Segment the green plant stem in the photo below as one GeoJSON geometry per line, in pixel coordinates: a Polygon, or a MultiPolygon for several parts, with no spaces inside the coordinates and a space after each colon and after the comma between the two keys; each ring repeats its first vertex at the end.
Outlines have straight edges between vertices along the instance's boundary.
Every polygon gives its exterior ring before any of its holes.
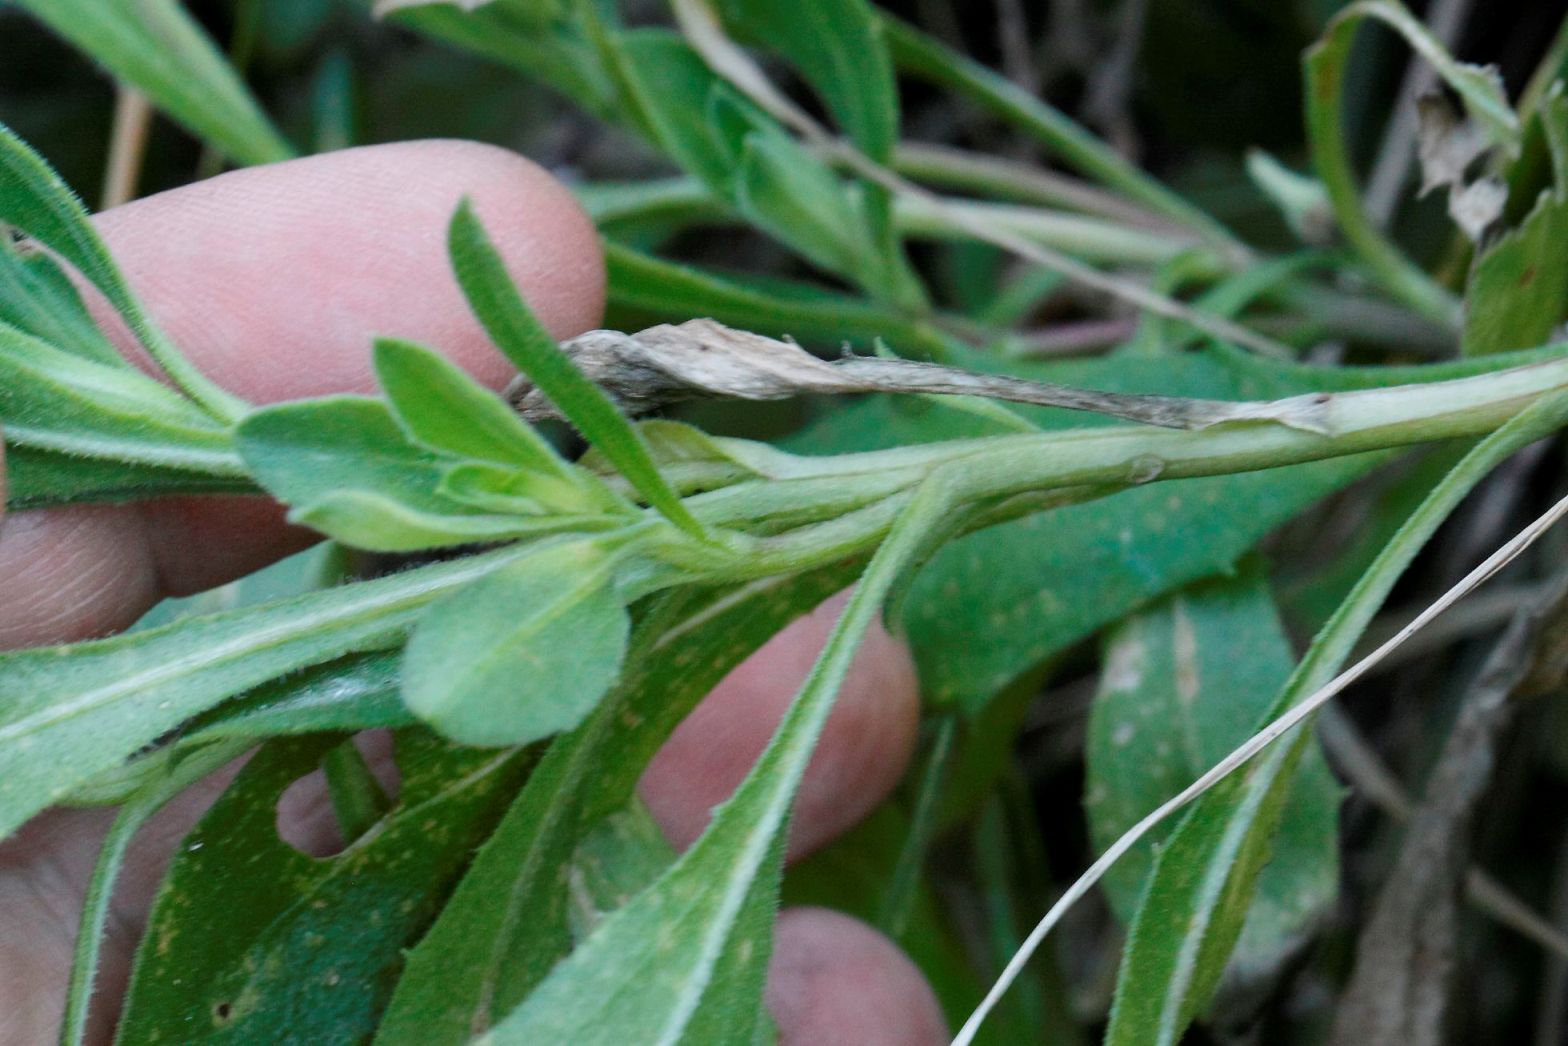
{"type": "Polygon", "coordinates": [[[343,841],[350,844],[371,828],[390,808],[390,801],[352,739],[347,739],[324,755],[322,766],[330,801],[343,841]]]}
{"type": "MultiPolygon", "coordinates": [[[[1159,265],[1195,247],[1199,242],[1192,238],[1135,227],[1102,218],[1021,205],[950,200],[930,201],[918,196],[902,196],[897,199],[895,215],[899,232],[912,237],[957,240],[972,240],[973,232],[951,220],[951,212],[1086,260],[1148,266],[1159,265]]],[[[1223,259],[1213,258],[1209,263],[1215,277],[1228,270],[1223,259]]]]}
{"type": "Polygon", "coordinates": [[[1177,232],[1187,228],[1112,192],[1038,166],[945,145],[907,142],[899,144],[893,159],[893,169],[904,176],[952,190],[1012,202],[1082,212],[1156,231],[1177,232]]]}
{"type": "MultiPolygon", "coordinates": [[[[898,233],[915,237],[972,240],[973,233],[955,224],[943,211],[950,211],[1011,231],[1031,241],[1092,261],[1138,265],[1157,265],[1202,244],[1202,240],[1180,229],[1150,227],[1147,215],[1086,215],[1044,206],[966,201],[948,197],[903,196],[896,199],[895,218],[898,233]]],[[[578,190],[587,210],[601,224],[653,219],[729,226],[743,224],[742,219],[693,179],[680,177],[630,185],[591,186],[578,190]]],[[[1216,256],[1210,263],[1215,277],[1229,270],[1231,259],[1216,256]]]]}
{"type": "Polygon", "coordinates": [[[1340,110],[1351,46],[1362,18],[1375,15],[1390,5],[1357,3],[1334,18],[1321,41],[1308,50],[1304,62],[1307,133],[1317,174],[1323,183],[1341,231],[1386,289],[1426,318],[1451,326],[1456,318],[1457,305],[1449,293],[1399,251],[1376,226],[1363,206],[1347,150],[1340,110]]]}
{"type": "Polygon", "coordinates": [[[1213,243],[1237,254],[1248,251],[1232,234],[1210,216],[1134,166],[1088,130],[1002,76],[969,59],[900,20],[882,12],[882,21],[895,64],[904,71],[957,93],[1037,138],[1069,165],[1102,184],[1195,231],[1213,243]]]}
{"type": "Polygon", "coordinates": [[[937,719],[929,749],[924,762],[907,832],[896,863],[885,887],[878,912],[877,925],[894,940],[901,938],[907,930],[937,814],[939,798],[952,756],[957,724],[956,716],[948,714],[937,719]]]}
{"type": "Polygon", "coordinates": [[[159,809],[186,788],[244,752],[251,742],[241,739],[217,743],[188,755],[164,778],[144,786],[123,805],[104,838],[85,893],[68,987],[60,1039],[62,1046],[80,1046],[85,1042],[93,988],[116,880],[129,845],[139,828],[159,809]]]}
{"type": "MultiPolygon", "coordinates": [[[[834,331],[871,325],[904,351],[941,358],[944,345],[921,320],[871,306],[778,299],[743,285],[718,282],[706,272],[655,259],[610,241],[605,244],[612,271],[611,300],[660,312],[660,298],[641,290],[648,281],[682,280],[713,299],[701,306],[723,322],[756,327],[758,314],[801,336],[815,336],[816,323],[831,324],[834,331]],[[733,305],[733,312],[718,311],[718,303],[733,305]]],[[[1267,294],[1292,313],[1260,316],[1249,322],[1261,329],[1303,330],[1309,338],[1346,337],[1416,349],[1425,354],[1450,355],[1458,348],[1452,327],[1384,299],[1358,296],[1295,277],[1267,294]]],[[[1149,217],[1122,203],[1122,213],[1110,212],[1116,197],[1107,197],[1101,221],[1034,206],[1002,206],[954,202],[979,218],[998,221],[1029,240],[1110,263],[1158,264],[1191,247],[1194,241],[1180,232],[1148,226],[1149,217]]],[[[736,225],[740,218],[724,207],[694,178],[679,177],[634,183],[602,183],[577,188],[586,209],[602,226],[656,220],[682,225],[701,224],[736,225]]],[[[943,221],[930,204],[905,199],[895,214],[901,233],[944,239],[972,239],[972,234],[943,221]]],[[[1234,260],[1222,252],[1208,256],[1209,279],[1234,271],[1234,260]]],[[[994,340],[1001,332],[984,328],[955,332],[967,340],[994,340]]],[[[920,152],[920,162],[899,168],[914,177],[930,175],[929,163],[920,152]]],[[[992,329],[1006,322],[1005,316],[982,318],[992,329]]],[[[1042,269],[1048,291],[1060,277],[1042,269]]],[[[1005,183],[988,184],[996,195],[1008,195],[1005,183]]],[[[959,154],[962,164],[973,163],[967,154],[959,154]]],[[[1048,203],[1037,194],[1031,202],[1048,203]]]]}
{"type": "MultiPolygon", "coordinates": [[[[939,472],[946,475],[960,529],[986,525],[1145,482],[1255,470],[1436,440],[1488,433],[1545,394],[1568,388],[1567,358],[1448,381],[1354,392],[1296,397],[1264,408],[1315,426],[1317,431],[1271,421],[1231,423],[1195,431],[1126,426],[992,437],[825,458],[776,457],[772,465],[787,478],[759,479],[683,499],[684,507],[709,528],[726,528],[721,542],[695,539],[650,510],[623,530],[601,538],[618,544],[617,588],[628,602],[676,584],[741,582],[823,566],[865,553],[882,540],[917,491],[939,472]]],[[[64,722],[158,687],[189,687],[206,673],[245,666],[232,685],[241,689],[265,680],[265,666],[304,667],[355,649],[394,645],[427,603],[519,556],[529,555],[552,542],[583,539],[565,534],[278,604],[185,622],[109,644],[184,643],[185,630],[217,627],[224,638],[193,653],[131,673],[97,679],[53,705],[8,723],[0,735],[36,737],[64,722]],[[243,634],[233,631],[255,614],[266,626],[243,634]],[[358,638],[328,645],[315,641],[325,633],[358,638]]],[[[228,695],[206,694],[194,712],[228,695]]]]}
{"type": "Polygon", "coordinates": [[[1131,483],[1253,470],[1492,431],[1539,396],[1568,387],[1568,357],[1453,380],[1340,393],[1309,394],[1270,404],[1284,421],[1227,423],[1200,430],[1159,429],[1149,425],[998,436],[820,458],[794,459],[791,476],[761,484],[742,484],[688,499],[694,511],[712,523],[726,523],[793,505],[803,516],[820,497],[836,512],[852,507],[854,496],[865,494],[865,503],[910,486],[932,468],[963,458],[967,467],[963,486],[972,498],[998,497],[1053,487],[1131,483]],[[855,477],[850,488],[825,481],[855,477]]]}

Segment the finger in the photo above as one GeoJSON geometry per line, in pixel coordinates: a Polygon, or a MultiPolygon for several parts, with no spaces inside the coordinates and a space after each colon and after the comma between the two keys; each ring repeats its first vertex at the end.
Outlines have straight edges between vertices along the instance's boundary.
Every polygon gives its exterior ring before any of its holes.
{"type": "MultiPolygon", "coordinates": [[[[105,834],[118,811],[106,808],[84,809],[54,808],[34,818],[0,844],[0,911],[7,913],[0,942],[0,1043],[43,1043],[58,1040],[84,897],[105,834]]],[[[86,1040],[90,1043],[109,1043],[130,973],[132,955],[144,928],[152,898],[177,845],[233,777],[244,760],[239,760],[177,797],[144,825],[127,851],[104,928],[86,1040]]]]}
{"type": "Polygon", "coordinates": [[[948,1041],[947,1025],[932,991],[918,969],[888,938],[850,916],[817,907],[784,910],[778,921],[766,992],[768,1007],[778,1025],[780,1046],[936,1046],[948,1041]]]}
{"type": "MultiPolygon", "coordinates": [[[[733,672],[687,718],[651,762],[641,781],[641,795],[669,838],[680,848],[689,845],[706,827],[714,807],[728,798],[762,751],[810,670],[844,605],[841,594],[789,626],[733,672]]],[[[898,783],[913,751],[918,731],[918,691],[912,664],[906,649],[878,626],[869,632],[846,678],[795,801],[787,855],[797,859],[847,830],[880,803],[898,783]]]]}
{"type": "MultiPolygon", "coordinates": [[[[370,345],[373,335],[397,336],[430,343],[493,387],[511,372],[469,311],[450,272],[444,245],[447,222],[463,195],[471,197],[523,292],[546,325],[560,337],[594,326],[603,306],[604,278],[596,233],[568,192],[539,167],[503,149],[463,142],[418,142],[362,148],[237,172],[127,205],[99,216],[98,224],[128,278],[175,341],[202,370],[233,391],[258,403],[337,391],[371,391],[370,345]]],[[[310,540],[282,523],[282,510],[259,499],[184,498],[125,508],[80,507],[12,516],[0,526],[0,576],[6,579],[6,599],[0,609],[0,648],[79,638],[125,627],[162,595],[195,592],[249,572],[310,540]]],[[[95,312],[124,346],[130,338],[100,303],[95,312]]]]}
{"type": "MultiPolygon", "coordinates": [[[[0,910],[6,913],[0,948],[0,1044],[57,1040],[85,892],[115,810],[56,808],[31,820],[15,835],[0,842],[0,910]]],[[[134,950],[144,931],[152,902],[178,846],[227,787],[249,757],[245,755],[181,793],[143,825],[128,848],[120,868],[99,953],[87,1040],[109,1043],[130,975],[134,950]]],[[[278,798],[277,827],[281,839],[308,856],[320,858],[341,852],[345,842],[328,796],[323,773],[319,769],[295,782],[278,798]]],[[[390,731],[363,732],[354,739],[383,789],[395,798],[400,784],[390,731]]]]}
{"type": "Polygon", "coordinates": [[[511,273],[546,326],[563,338],[596,324],[603,307],[604,279],[596,232],[567,190],[543,170],[517,154],[471,141],[424,141],[350,149],[282,164],[245,169],[115,208],[95,220],[112,252],[165,329],[210,378],[259,403],[338,391],[371,391],[370,338],[387,334],[430,343],[491,385],[501,385],[512,371],[471,314],[450,271],[445,248],[447,225],[466,194],[502,250],[511,273]]]}

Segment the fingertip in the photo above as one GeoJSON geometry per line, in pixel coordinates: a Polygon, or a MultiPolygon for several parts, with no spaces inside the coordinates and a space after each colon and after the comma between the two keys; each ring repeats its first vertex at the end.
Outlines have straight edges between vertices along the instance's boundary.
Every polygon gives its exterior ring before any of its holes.
{"type": "MultiPolygon", "coordinates": [[[[728,797],[760,755],[800,687],[843,609],[843,593],[787,627],[727,676],[685,720],[643,774],[640,793],[668,837],[680,848],[691,844],[707,826],[713,809],[728,797]]],[[[901,779],[915,747],[919,726],[918,686],[908,649],[878,626],[868,633],[844,683],[796,798],[787,855],[793,860],[815,850],[859,822],[887,797],[901,779]]]]}
{"type": "MultiPolygon", "coordinates": [[[[235,172],[113,209],[95,219],[117,262],[160,325],[203,372],[227,388],[256,403],[375,388],[370,349],[378,334],[416,340],[444,352],[492,388],[503,385],[513,372],[471,313],[449,268],[446,228],[461,199],[470,197],[519,287],[545,325],[560,338],[597,324],[606,296],[602,254],[595,228],[567,189],[534,163],[498,147],[458,141],[426,141],[359,148],[235,172]]],[[[163,595],[195,592],[250,572],[305,545],[312,537],[283,523],[283,509],[258,499],[173,499],[130,507],[74,506],[6,521],[0,559],[8,599],[0,607],[0,648],[87,638],[125,627],[163,595]]],[[[133,339],[108,304],[90,290],[85,294],[100,323],[134,359],[133,339]]]]}
{"type": "Polygon", "coordinates": [[[921,1046],[946,1043],[949,1031],[934,994],[918,968],[891,940],[865,924],[846,915],[823,908],[793,908],[779,915],[766,992],[767,1005],[777,1024],[781,1046],[838,1046],[921,1046]]]}
{"type": "MultiPolygon", "coordinates": [[[[605,300],[605,274],[597,231],[568,189],[532,161],[497,146],[453,140],[431,140],[362,147],[234,172],[107,211],[95,220],[128,279],[172,338],[211,378],[258,403],[338,392],[369,392],[374,386],[369,358],[373,337],[390,336],[423,342],[446,353],[490,386],[502,385],[512,372],[470,312],[451,273],[445,245],[448,222],[464,196],[470,198],[523,293],[546,327],[562,338],[597,325],[605,300]]],[[[99,316],[125,343],[130,340],[117,320],[103,314],[99,316]]]]}

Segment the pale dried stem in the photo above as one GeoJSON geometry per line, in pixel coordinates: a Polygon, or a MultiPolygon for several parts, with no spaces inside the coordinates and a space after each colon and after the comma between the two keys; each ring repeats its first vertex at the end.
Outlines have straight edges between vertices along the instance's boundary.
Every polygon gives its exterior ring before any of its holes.
{"type": "Polygon", "coordinates": [[[104,210],[121,205],[135,198],[143,164],[153,111],[149,98],[138,89],[122,84],[117,92],[101,205],[104,210]]]}

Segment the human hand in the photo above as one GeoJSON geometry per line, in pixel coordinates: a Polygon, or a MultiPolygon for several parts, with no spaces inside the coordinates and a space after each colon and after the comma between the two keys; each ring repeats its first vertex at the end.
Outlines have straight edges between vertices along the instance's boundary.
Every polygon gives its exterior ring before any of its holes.
{"type": "MultiPolygon", "coordinates": [[[[174,339],[212,379],[257,403],[371,388],[371,335],[407,337],[441,349],[493,388],[507,381],[509,367],[471,317],[446,266],[443,230],[461,195],[471,195],[536,313],[558,337],[595,326],[603,307],[604,275],[595,232],[566,191],[535,166],[502,150],[470,143],[424,142],[352,150],[233,174],[134,203],[99,216],[99,227],[130,280],[174,339]]],[[[162,597],[204,590],[250,572],[310,542],[311,536],[284,523],[282,508],[259,498],[186,498],[122,506],[81,506],[33,512],[0,519],[0,649],[76,640],[124,629],[162,597]]],[[[864,924],[824,910],[796,909],[780,916],[767,997],[785,1043],[915,1044],[945,1040],[943,1020],[919,972],[892,944],[864,924]]],[[[83,892],[112,810],[60,810],[41,814],[0,847],[0,1046],[45,1044],[57,1034],[83,892]]],[[[688,845],[760,752],[831,626],[834,604],[788,628],[722,683],[677,732],[644,775],[642,794],[673,843],[688,845]]],[[[789,851],[796,858],[841,834],[887,796],[909,759],[917,726],[916,694],[907,654],[884,633],[875,632],[848,678],[797,800],[789,851]]],[[[233,773],[231,768],[189,791],[143,828],[125,863],[114,900],[93,1009],[92,1037],[109,1039],[137,938],[170,853],[233,773]]],[[[319,838],[334,831],[325,795],[294,796],[279,820],[291,840],[319,838]]],[[[105,307],[97,313],[123,346],[131,342],[105,307]]]]}

